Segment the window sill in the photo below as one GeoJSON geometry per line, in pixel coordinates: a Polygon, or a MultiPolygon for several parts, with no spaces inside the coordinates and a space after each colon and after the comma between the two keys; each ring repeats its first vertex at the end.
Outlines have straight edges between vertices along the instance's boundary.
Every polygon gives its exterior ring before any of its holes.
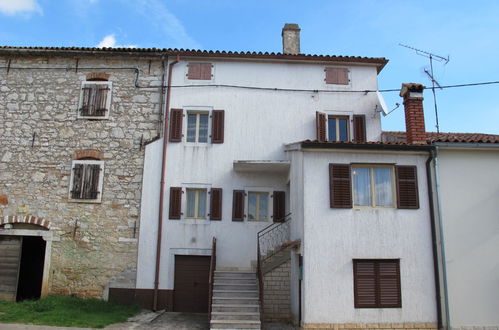
{"type": "Polygon", "coordinates": [[[71,203],[77,203],[94,204],[100,204],[102,203],[101,199],[76,199],[68,198],[68,202],[71,203]]]}

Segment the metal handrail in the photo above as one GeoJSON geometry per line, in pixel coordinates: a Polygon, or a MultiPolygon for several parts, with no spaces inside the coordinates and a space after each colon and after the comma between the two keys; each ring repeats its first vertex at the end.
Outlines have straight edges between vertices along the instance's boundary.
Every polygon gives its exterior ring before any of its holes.
{"type": "Polygon", "coordinates": [[[217,239],[213,236],[212,243],[212,248],[210,264],[209,276],[209,280],[208,307],[209,318],[211,321],[212,305],[213,286],[214,284],[214,274],[216,267],[216,247],[217,239]]]}
{"type": "Polygon", "coordinates": [[[263,324],[264,304],[264,284],[263,279],[262,260],[260,250],[260,245],[258,240],[257,243],[257,271],[259,290],[259,296],[260,314],[260,318],[261,324],[263,324]]]}
{"type": "Polygon", "coordinates": [[[290,228],[291,212],[285,216],[284,221],[280,222],[275,222],[261,230],[257,233],[258,247],[258,251],[262,260],[262,262],[270,257],[276,253],[279,249],[282,244],[290,240],[290,228]]]}

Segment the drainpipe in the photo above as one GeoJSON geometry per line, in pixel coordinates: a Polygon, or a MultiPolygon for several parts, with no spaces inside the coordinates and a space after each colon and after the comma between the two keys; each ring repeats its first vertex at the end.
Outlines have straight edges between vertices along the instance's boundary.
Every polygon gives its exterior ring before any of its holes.
{"type": "Polygon", "coordinates": [[[430,218],[431,229],[432,245],[433,258],[434,276],[436,295],[437,325],[438,329],[442,329],[442,311],[441,307],[440,284],[440,280],[438,260],[438,248],[436,228],[435,221],[435,210],[433,200],[433,189],[431,171],[431,163],[435,158],[435,153],[433,149],[432,149],[428,158],[426,162],[426,172],[428,191],[430,218]]]}
{"type": "Polygon", "coordinates": [[[168,129],[168,117],[170,105],[172,72],[173,66],[179,62],[179,55],[177,55],[176,60],[169,64],[166,97],[166,103],[164,113],[163,143],[162,156],[162,165],[161,174],[159,208],[158,226],[156,254],[155,273],[153,300],[153,311],[157,311],[157,306],[159,282],[160,265],[162,234],[163,206],[165,188],[166,166],[167,143],[168,129]]]}
{"type": "Polygon", "coordinates": [[[445,316],[446,318],[446,328],[451,330],[451,323],[449,307],[448,289],[447,280],[446,260],[445,251],[445,245],[443,229],[443,218],[441,209],[440,189],[440,185],[438,163],[438,154],[439,146],[435,146],[434,167],[435,175],[436,198],[437,202],[439,223],[439,234],[441,254],[442,264],[442,278],[444,289],[445,316]]]}

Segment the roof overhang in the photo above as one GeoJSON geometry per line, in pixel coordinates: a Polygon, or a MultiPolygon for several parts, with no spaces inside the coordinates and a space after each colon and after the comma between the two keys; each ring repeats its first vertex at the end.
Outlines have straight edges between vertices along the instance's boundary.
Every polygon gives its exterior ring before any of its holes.
{"type": "Polygon", "coordinates": [[[290,161],[286,160],[238,160],[233,162],[233,167],[234,171],[239,172],[262,173],[269,173],[288,174],[290,167],[290,161]]]}

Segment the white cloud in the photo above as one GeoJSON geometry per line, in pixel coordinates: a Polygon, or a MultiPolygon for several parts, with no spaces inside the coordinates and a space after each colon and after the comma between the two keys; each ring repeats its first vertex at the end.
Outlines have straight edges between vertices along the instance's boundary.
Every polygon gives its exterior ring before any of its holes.
{"type": "Polygon", "coordinates": [[[0,12],[9,15],[14,15],[19,13],[23,13],[36,12],[42,13],[42,9],[37,2],[37,0],[0,0],[0,12]]]}
{"type": "Polygon", "coordinates": [[[101,48],[105,47],[112,48],[137,48],[137,45],[117,45],[117,42],[115,37],[114,34],[108,34],[110,35],[106,35],[99,43],[96,47],[101,48]]]}

